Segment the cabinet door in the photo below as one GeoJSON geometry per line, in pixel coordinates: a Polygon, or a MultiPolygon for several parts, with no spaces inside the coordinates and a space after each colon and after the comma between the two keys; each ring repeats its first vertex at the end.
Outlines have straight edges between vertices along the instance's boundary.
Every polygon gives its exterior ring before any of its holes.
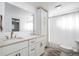
{"type": "Polygon", "coordinates": [[[43,43],[45,43],[41,41],[39,42],[38,43],[36,49],[36,51],[38,56],[44,53],[45,52],[44,48],[45,50],[43,43]]]}
{"type": "Polygon", "coordinates": [[[44,51],[45,47],[44,45],[44,41],[41,41],[40,44],[40,54],[42,54],[46,51],[44,51]]]}
{"type": "Polygon", "coordinates": [[[37,56],[40,56],[41,55],[40,51],[41,53],[40,47],[40,43],[39,41],[36,47],[36,52],[37,56]]]}
{"type": "Polygon", "coordinates": [[[34,21],[36,22],[35,25],[35,31],[38,35],[39,34],[47,35],[47,31],[48,27],[47,29],[48,25],[48,13],[44,10],[41,8],[39,8],[37,12],[37,17],[35,18],[38,18],[34,21]]]}
{"type": "Polygon", "coordinates": [[[21,56],[28,56],[28,48],[24,48],[24,49],[20,51],[21,56]]]}
{"type": "Polygon", "coordinates": [[[47,44],[47,37],[45,36],[38,38],[38,41],[42,42],[43,46],[45,47],[47,44]]]}
{"type": "Polygon", "coordinates": [[[6,56],[20,56],[20,52],[18,53],[19,52],[15,52],[6,56]]]}
{"type": "Polygon", "coordinates": [[[3,51],[2,47],[1,49],[0,47],[0,56],[4,56],[3,51]]]}
{"type": "Polygon", "coordinates": [[[31,46],[29,48],[29,56],[36,56],[36,45],[38,44],[31,46]]]}
{"type": "Polygon", "coordinates": [[[48,28],[47,18],[48,20],[47,12],[41,9],[41,34],[47,35],[47,28],[48,30],[47,26],[48,28]]]}
{"type": "Polygon", "coordinates": [[[38,41],[36,47],[37,54],[38,56],[44,53],[45,52],[45,48],[47,43],[46,37],[41,37],[37,39],[39,40],[38,41]]]}
{"type": "MultiPolygon", "coordinates": [[[[26,47],[28,47],[28,41],[23,41],[25,42],[21,42],[14,44],[3,47],[2,48],[3,55],[7,55],[12,53],[16,51],[18,51],[26,47]]],[[[17,38],[16,40],[18,40],[17,38]]]]}
{"type": "Polygon", "coordinates": [[[29,46],[35,45],[37,41],[37,38],[30,40],[29,41],[29,46]]]}
{"type": "Polygon", "coordinates": [[[25,48],[21,50],[8,55],[9,56],[28,56],[28,48],[25,48]]]}

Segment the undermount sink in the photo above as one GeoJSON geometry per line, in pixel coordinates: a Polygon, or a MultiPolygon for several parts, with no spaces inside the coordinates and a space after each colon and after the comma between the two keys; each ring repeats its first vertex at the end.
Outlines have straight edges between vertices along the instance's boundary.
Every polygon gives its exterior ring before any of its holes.
{"type": "Polygon", "coordinates": [[[17,37],[14,39],[24,39],[21,37],[17,37]]]}
{"type": "Polygon", "coordinates": [[[0,38],[0,41],[5,41],[9,39],[4,38],[2,38],[4,39],[0,38]]]}
{"type": "Polygon", "coordinates": [[[0,41],[6,41],[11,39],[7,36],[0,36],[0,41]]]}
{"type": "Polygon", "coordinates": [[[13,38],[7,38],[6,36],[2,37],[1,35],[0,39],[0,42],[4,41],[13,40],[20,39],[24,39],[36,37],[39,35],[27,35],[29,36],[23,36],[25,37],[21,36],[20,36],[13,38]]]}
{"type": "Polygon", "coordinates": [[[14,39],[24,39],[32,37],[36,37],[38,35],[27,35],[29,36],[21,37],[17,37],[14,39]]]}

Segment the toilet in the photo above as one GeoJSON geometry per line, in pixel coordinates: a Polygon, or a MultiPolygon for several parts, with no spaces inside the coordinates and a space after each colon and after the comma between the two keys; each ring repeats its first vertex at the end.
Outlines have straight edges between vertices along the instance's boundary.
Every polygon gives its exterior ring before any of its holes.
{"type": "Polygon", "coordinates": [[[61,55],[66,56],[72,56],[73,54],[73,49],[70,47],[64,45],[60,45],[60,48],[62,51],[61,55]]]}

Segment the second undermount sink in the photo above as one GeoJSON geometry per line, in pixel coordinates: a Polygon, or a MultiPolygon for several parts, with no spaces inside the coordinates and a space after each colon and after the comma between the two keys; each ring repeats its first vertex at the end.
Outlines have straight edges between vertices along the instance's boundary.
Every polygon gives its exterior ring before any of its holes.
{"type": "Polygon", "coordinates": [[[21,37],[17,37],[14,39],[24,39],[21,37]]]}

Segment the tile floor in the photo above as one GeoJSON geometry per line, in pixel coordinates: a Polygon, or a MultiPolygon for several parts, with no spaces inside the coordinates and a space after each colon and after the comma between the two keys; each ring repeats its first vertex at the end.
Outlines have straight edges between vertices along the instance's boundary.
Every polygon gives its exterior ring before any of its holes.
{"type": "Polygon", "coordinates": [[[64,52],[60,49],[56,48],[46,48],[45,50],[45,54],[44,52],[43,56],[79,56],[79,53],[72,52],[74,53],[72,54],[73,53],[68,54],[64,52]]]}

